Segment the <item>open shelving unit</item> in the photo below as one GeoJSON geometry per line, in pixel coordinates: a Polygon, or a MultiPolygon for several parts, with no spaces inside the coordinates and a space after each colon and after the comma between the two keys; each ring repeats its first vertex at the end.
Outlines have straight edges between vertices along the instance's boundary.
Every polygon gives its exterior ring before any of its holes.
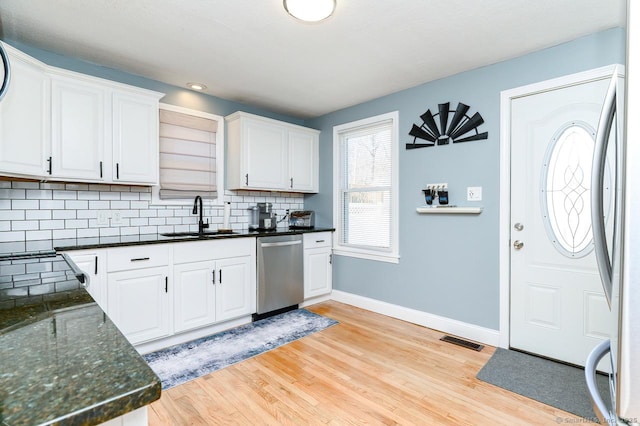
{"type": "Polygon", "coordinates": [[[416,208],[417,213],[422,214],[480,214],[484,208],[478,207],[469,206],[465,207],[453,206],[420,206],[416,208]]]}

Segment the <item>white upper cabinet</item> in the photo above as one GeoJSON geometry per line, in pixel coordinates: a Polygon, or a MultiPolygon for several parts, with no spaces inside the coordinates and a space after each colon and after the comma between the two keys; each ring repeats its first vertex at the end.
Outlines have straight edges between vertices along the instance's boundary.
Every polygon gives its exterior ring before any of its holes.
{"type": "Polygon", "coordinates": [[[50,80],[44,69],[45,65],[6,44],[2,44],[8,54],[11,67],[11,79],[9,89],[5,97],[0,103],[0,171],[6,174],[19,177],[42,176],[48,170],[50,123],[50,80]]]}
{"type": "Polygon", "coordinates": [[[319,131],[242,112],[236,112],[226,118],[228,139],[227,180],[229,189],[245,189],[299,192],[318,192],[318,145],[319,131]]]}
{"type": "Polygon", "coordinates": [[[114,182],[121,183],[158,184],[158,160],[159,156],[158,141],[159,116],[158,111],[158,97],[145,94],[133,93],[129,91],[118,90],[113,92],[112,100],[113,104],[113,159],[112,174],[114,182]]]}
{"type": "Polygon", "coordinates": [[[12,71],[12,78],[7,96],[0,106],[0,174],[50,180],[151,185],[158,183],[158,102],[163,94],[45,65],[8,46],[12,71]]]}
{"type": "Polygon", "coordinates": [[[291,191],[312,192],[318,192],[319,168],[318,154],[319,150],[318,143],[318,134],[314,132],[310,132],[294,130],[289,130],[289,169],[290,173],[289,182],[289,188],[291,191]]]}
{"type": "Polygon", "coordinates": [[[52,146],[51,163],[51,176],[63,179],[94,181],[100,181],[104,180],[103,166],[105,161],[106,119],[106,94],[103,86],[80,80],[76,78],[68,78],[52,73],[51,85],[52,89],[52,127],[51,142],[52,146]]]}

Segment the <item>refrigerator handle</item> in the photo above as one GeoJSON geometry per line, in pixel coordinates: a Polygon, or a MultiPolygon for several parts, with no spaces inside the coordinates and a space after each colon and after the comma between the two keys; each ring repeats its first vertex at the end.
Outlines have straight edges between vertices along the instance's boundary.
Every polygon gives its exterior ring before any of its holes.
{"type": "Polygon", "coordinates": [[[593,349],[587,358],[585,366],[585,375],[588,392],[590,397],[593,409],[601,424],[615,425],[617,422],[611,422],[612,418],[615,419],[615,417],[607,407],[598,390],[596,379],[596,369],[599,362],[602,358],[610,352],[610,340],[605,340],[593,349]]]}
{"type": "Polygon", "coordinates": [[[604,102],[599,121],[595,142],[592,166],[591,181],[591,216],[595,256],[604,291],[609,307],[611,307],[612,279],[612,268],[607,245],[605,230],[603,199],[604,173],[606,160],[606,155],[610,132],[615,119],[617,90],[618,68],[616,65],[604,102]]]}

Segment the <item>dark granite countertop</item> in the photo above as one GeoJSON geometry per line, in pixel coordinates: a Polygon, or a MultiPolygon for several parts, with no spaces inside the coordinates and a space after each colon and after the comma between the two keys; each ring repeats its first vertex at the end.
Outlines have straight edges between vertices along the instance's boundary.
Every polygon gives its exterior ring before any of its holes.
{"type": "Polygon", "coordinates": [[[5,253],[44,251],[53,250],[64,251],[139,245],[163,243],[218,239],[239,238],[309,233],[331,231],[335,231],[335,228],[316,228],[311,229],[299,229],[279,228],[273,231],[241,231],[232,233],[208,234],[200,237],[196,236],[168,236],[161,234],[141,234],[103,237],[76,238],[49,240],[39,240],[0,244],[0,254],[5,253]]]}
{"type": "Polygon", "coordinates": [[[159,379],[77,280],[76,273],[67,263],[63,256],[49,253],[33,253],[28,256],[0,256],[0,425],[78,424],[87,425],[98,424],[149,404],[160,397],[161,387],[159,379]]]}

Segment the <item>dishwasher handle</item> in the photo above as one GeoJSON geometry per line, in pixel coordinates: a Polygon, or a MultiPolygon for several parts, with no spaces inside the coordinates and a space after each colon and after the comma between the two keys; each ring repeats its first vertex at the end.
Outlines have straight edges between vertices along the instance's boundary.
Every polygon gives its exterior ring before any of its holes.
{"type": "Polygon", "coordinates": [[[281,242],[265,243],[261,242],[259,247],[271,247],[288,246],[302,244],[302,240],[298,240],[294,241],[287,241],[281,242]]]}

